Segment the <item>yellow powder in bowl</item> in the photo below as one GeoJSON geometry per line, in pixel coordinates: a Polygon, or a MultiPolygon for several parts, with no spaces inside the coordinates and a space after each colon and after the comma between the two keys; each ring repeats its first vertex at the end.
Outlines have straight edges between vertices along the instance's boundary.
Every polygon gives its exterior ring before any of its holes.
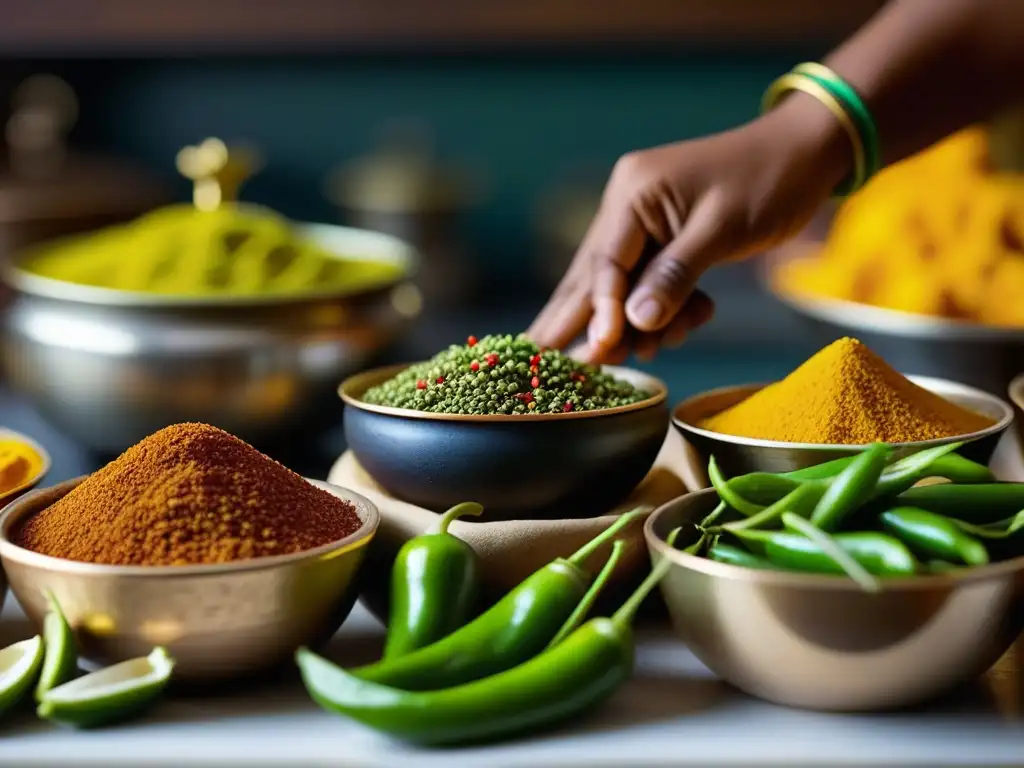
{"type": "Polygon", "coordinates": [[[892,368],[880,357],[856,339],[842,338],[821,350],[780,382],[767,386],[736,405],[702,421],[698,427],[723,434],[765,440],[819,444],[865,444],[877,441],[891,443],[914,442],[961,435],[987,428],[994,423],[992,419],[965,409],[913,383],[892,368]]]}

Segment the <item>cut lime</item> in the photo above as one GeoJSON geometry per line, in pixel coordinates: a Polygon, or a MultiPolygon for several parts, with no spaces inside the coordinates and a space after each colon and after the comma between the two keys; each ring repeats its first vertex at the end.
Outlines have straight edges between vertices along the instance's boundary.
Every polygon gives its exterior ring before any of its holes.
{"type": "Polygon", "coordinates": [[[35,693],[36,702],[41,702],[46,692],[71,680],[77,672],[77,652],[72,631],[58,603],[52,593],[48,591],[46,596],[49,604],[49,611],[44,620],[43,636],[45,643],[45,658],[35,693]]]}
{"type": "Polygon", "coordinates": [[[85,728],[109,724],[126,719],[138,713],[153,701],[163,690],[169,681],[175,662],[164,649],[158,647],[147,656],[126,661],[84,676],[48,691],[37,709],[38,716],[54,721],[85,728]]]}
{"type": "Polygon", "coordinates": [[[38,636],[19,642],[0,650],[0,716],[15,707],[35,682],[43,662],[44,648],[42,637],[38,636]]]}

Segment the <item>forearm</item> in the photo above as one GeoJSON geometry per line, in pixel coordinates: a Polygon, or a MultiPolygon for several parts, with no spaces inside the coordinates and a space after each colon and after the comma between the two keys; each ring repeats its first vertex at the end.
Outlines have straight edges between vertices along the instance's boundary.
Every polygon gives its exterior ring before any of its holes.
{"type": "Polygon", "coordinates": [[[860,93],[876,118],[882,145],[884,163],[894,162],[918,151],[966,125],[985,120],[1004,107],[1024,100],[1024,0],[894,0],[825,62],[860,93]]]}

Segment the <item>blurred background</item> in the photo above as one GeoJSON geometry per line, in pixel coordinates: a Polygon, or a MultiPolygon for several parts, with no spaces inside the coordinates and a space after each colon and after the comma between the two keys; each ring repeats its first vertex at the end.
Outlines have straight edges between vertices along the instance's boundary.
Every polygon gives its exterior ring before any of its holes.
{"type": "MultiPolygon", "coordinates": [[[[0,248],[7,259],[31,244],[133,218],[164,204],[190,202],[193,183],[174,168],[178,150],[211,137],[254,148],[261,159],[238,196],[300,222],[331,223],[388,232],[414,244],[422,258],[417,279],[423,307],[414,324],[382,353],[392,360],[420,359],[467,335],[524,330],[572,257],[614,160],[629,150],[726,129],[755,116],[764,87],[799,61],[819,59],[883,4],[874,0],[590,0],[524,0],[514,3],[482,3],[471,0],[297,0],[255,3],[232,0],[7,0],[0,29],[0,104],[7,160],[0,178],[0,248]]],[[[683,349],[644,367],[667,379],[675,399],[715,385],[779,378],[840,330],[817,330],[762,287],[760,260],[713,271],[704,287],[718,303],[718,316],[683,349]]],[[[32,430],[67,446],[80,443],[31,395],[16,381],[8,421],[30,419],[32,430]]],[[[336,455],[342,445],[335,436],[321,455],[336,455]]]]}

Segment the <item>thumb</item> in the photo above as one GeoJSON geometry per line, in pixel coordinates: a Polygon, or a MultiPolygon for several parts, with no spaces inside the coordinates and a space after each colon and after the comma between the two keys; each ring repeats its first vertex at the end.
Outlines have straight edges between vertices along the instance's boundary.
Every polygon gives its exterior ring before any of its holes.
{"type": "Polygon", "coordinates": [[[684,226],[683,231],[649,262],[629,296],[626,306],[626,316],[633,327],[646,333],[664,329],[681,310],[695,289],[699,279],[706,269],[724,256],[728,251],[720,217],[707,210],[703,212],[695,210],[684,226]]]}

